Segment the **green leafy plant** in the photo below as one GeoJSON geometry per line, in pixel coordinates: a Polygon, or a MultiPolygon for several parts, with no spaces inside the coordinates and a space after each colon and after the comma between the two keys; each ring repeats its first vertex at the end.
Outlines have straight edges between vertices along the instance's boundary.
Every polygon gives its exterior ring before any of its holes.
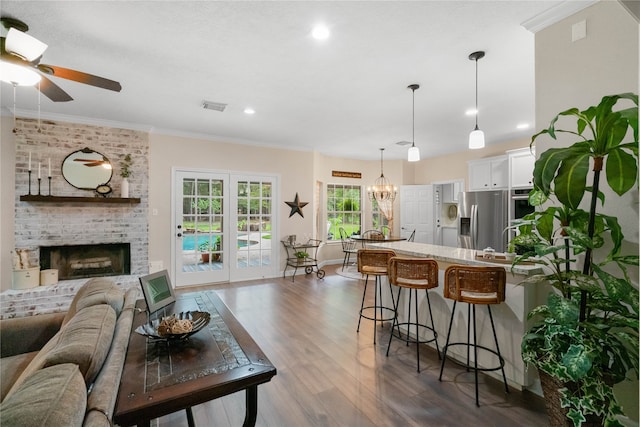
{"type": "Polygon", "coordinates": [[[565,148],[551,148],[541,153],[534,166],[534,188],[529,196],[530,203],[539,207],[537,211],[524,217],[516,226],[519,234],[510,243],[515,247],[519,244],[527,248],[515,258],[514,264],[534,258],[544,265],[544,274],[530,277],[523,284],[551,285],[547,303],[532,310],[528,317],[536,321],[522,340],[522,359],[562,383],[560,402],[547,402],[561,405],[571,423],[576,427],[595,415],[608,426],[622,426],[618,417],[624,413],[613,392],[613,385],[630,378],[638,379],[638,289],[632,285],[627,268],[638,268],[638,254],[626,255],[621,253],[624,236],[616,217],[598,213],[598,202],[604,206],[605,197],[599,186],[606,183],[617,195],[623,195],[637,184],[638,160],[638,98],[636,94],[626,93],[603,98],[599,104],[583,111],[573,108],[560,113],[551,121],[550,126],[532,137],[531,145],[542,135],[556,139],[558,133],[567,133],[579,137],[579,141],[565,148]],[[556,129],[558,120],[566,116],[577,119],[575,130],[556,129]],[[630,100],[636,107],[613,111],[619,100],[630,100]],[[579,207],[585,194],[590,194],[589,211],[579,207]],[[542,208],[551,198],[558,200],[551,207],[542,208]],[[632,141],[623,142],[631,133],[632,141]],[[606,172],[601,183],[603,165],[606,172]]]}
{"type": "Polygon", "coordinates": [[[132,174],[131,168],[132,164],[132,159],[130,154],[126,154],[120,162],[120,176],[123,178],[127,178],[131,176],[132,174]]]}
{"type": "Polygon", "coordinates": [[[309,257],[309,255],[307,252],[303,251],[296,251],[295,254],[296,258],[300,259],[304,259],[309,257]]]}
{"type": "Polygon", "coordinates": [[[220,249],[220,236],[215,236],[210,240],[203,242],[198,245],[198,250],[201,252],[208,252],[219,251],[220,249]]]}

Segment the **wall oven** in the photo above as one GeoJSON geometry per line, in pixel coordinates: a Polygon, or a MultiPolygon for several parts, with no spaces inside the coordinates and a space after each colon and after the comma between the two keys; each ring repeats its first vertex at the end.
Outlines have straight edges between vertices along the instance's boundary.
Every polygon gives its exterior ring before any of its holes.
{"type": "Polygon", "coordinates": [[[535,208],[529,204],[528,198],[529,192],[532,190],[530,189],[511,189],[511,220],[520,219],[526,215],[534,212],[535,208]]]}

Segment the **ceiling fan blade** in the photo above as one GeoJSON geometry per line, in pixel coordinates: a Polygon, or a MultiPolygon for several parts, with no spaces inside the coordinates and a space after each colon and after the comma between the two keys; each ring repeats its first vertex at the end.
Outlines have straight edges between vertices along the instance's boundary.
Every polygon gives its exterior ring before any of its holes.
{"type": "Polygon", "coordinates": [[[40,84],[36,86],[40,91],[43,94],[53,101],[56,102],[66,102],[71,101],[74,99],[62,89],[46,77],[45,76],[41,76],[40,84]]]}
{"type": "Polygon", "coordinates": [[[56,66],[44,64],[40,64],[36,66],[41,72],[58,77],[97,87],[114,91],[120,92],[122,88],[119,82],[118,82],[101,77],[86,73],[74,70],[56,66]]]}

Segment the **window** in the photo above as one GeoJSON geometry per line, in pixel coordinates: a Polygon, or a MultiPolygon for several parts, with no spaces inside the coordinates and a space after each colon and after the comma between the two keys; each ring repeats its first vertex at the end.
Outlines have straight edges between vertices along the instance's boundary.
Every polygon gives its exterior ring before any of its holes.
{"type": "Polygon", "coordinates": [[[372,201],[372,223],[373,229],[380,230],[382,226],[388,226],[389,224],[388,220],[382,213],[379,208],[377,201],[374,198],[372,201]]]}
{"type": "Polygon", "coordinates": [[[361,187],[353,185],[327,184],[327,219],[330,226],[328,231],[329,239],[340,240],[339,227],[343,227],[348,235],[354,234],[359,234],[361,230],[362,219],[361,204],[361,187]]]}

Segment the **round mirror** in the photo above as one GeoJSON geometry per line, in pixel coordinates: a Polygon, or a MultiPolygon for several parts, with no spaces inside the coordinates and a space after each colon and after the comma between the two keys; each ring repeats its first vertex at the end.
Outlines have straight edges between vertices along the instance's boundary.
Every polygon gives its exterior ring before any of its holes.
{"type": "Polygon", "coordinates": [[[100,184],[106,184],[110,181],[113,172],[111,163],[105,156],[88,148],[73,152],[66,157],[62,164],[62,173],[66,181],[73,186],[79,189],[90,190],[95,190],[100,184]]]}

